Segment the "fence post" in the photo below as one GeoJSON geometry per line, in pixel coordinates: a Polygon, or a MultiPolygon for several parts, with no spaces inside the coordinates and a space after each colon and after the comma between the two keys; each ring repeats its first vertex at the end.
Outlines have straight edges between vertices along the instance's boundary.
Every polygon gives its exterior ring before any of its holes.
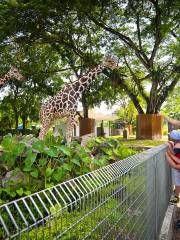
{"type": "Polygon", "coordinates": [[[158,184],[157,180],[158,182],[157,171],[158,173],[157,166],[157,153],[154,157],[154,164],[155,168],[154,166],[155,176],[155,240],[158,240],[158,220],[159,216],[158,211],[158,199],[159,195],[158,188],[158,184]]]}

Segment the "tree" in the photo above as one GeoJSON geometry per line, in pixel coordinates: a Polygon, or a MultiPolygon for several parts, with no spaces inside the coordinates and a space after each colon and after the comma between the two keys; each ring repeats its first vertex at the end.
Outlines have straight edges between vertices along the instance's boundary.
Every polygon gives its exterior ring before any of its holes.
{"type": "Polygon", "coordinates": [[[67,48],[81,58],[88,60],[86,56],[93,51],[93,47],[99,47],[100,51],[103,47],[106,52],[110,50],[120,59],[122,65],[128,74],[127,78],[122,79],[120,74],[121,70],[114,76],[118,84],[122,86],[133,102],[136,108],[139,113],[145,113],[139,101],[137,96],[141,95],[146,103],[146,113],[158,113],[163,103],[178,81],[179,77],[179,61],[175,53],[179,50],[178,43],[178,31],[179,21],[178,0],[169,1],[151,0],[147,1],[143,0],[130,1],[93,1],[71,1],[49,1],[45,3],[38,3],[34,0],[30,0],[26,3],[15,0],[1,3],[1,10],[2,14],[1,23],[3,33],[1,37],[3,44],[12,39],[19,43],[27,44],[50,44],[57,48],[67,48]],[[151,86],[150,93],[145,90],[145,86],[148,82],[151,86]]]}
{"type": "Polygon", "coordinates": [[[115,77],[118,84],[122,86],[133,102],[136,108],[139,113],[145,113],[138,99],[138,94],[146,101],[146,113],[158,113],[162,105],[169,93],[173,90],[179,79],[179,60],[176,55],[178,48],[178,40],[177,36],[178,28],[178,15],[179,13],[177,9],[178,1],[160,1],[150,0],[148,1],[114,1],[112,5],[106,4],[108,5],[103,7],[97,5],[95,10],[86,9],[85,13],[88,19],[104,31],[104,35],[102,39],[106,38],[106,43],[110,42],[110,47],[119,58],[120,56],[121,65],[125,67],[128,75],[127,80],[119,78],[118,71],[115,77]],[[145,84],[147,83],[151,86],[149,95],[145,88],[145,84]]]}
{"type": "Polygon", "coordinates": [[[163,103],[166,99],[168,95],[174,88],[178,81],[179,75],[179,60],[176,55],[179,49],[178,40],[179,13],[177,0],[168,1],[154,0],[138,0],[134,1],[130,0],[110,1],[56,1],[38,2],[34,0],[30,0],[25,3],[22,1],[14,0],[9,2],[3,1],[0,6],[1,8],[1,16],[0,23],[2,32],[1,39],[2,44],[7,44],[12,41],[22,44],[49,44],[56,49],[67,49],[74,52],[78,57],[88,63],[88,55],[96,48],[103,52],[111,51],[119,58],[122,68],[113,74],[105,73],[112,78],[123,88],[133,102],[138,112],[144,114],[158,113],[163,103]],[[146,109],[145,112],[139,101],[139,95],[143,98],[146,103],[146,109]],[[121,69],[125,70],[127,77],[122,78],[121,69]],[[146,84],[150,84],[150,93],[145,88],[146,84]]]}
{"type": "MultiPolygon", "coordinates": [[[[9,65],[9,61],[12,65],[15,61],[20,67],[19,67],[25,78],[23,82],[14,81],[10,84],[8,91],[8,96],[3,98],[3,100],[1,104],[3,109],[3,106],[8,106],[13,114],[13,126],[17,129],[19,124],[20,118],[23,124],[23,131],[25,131],[26,127],[27,120],[33,121],[37,121],[39,117],[39,110],[41,101],[45,96],[53,95],[56,90],[57,86],[59,87],[63,82],[62,78],[58,77],[58,72],[59,68],[57,64],[59,60],[55,52],[46,45],[38,47],[20,48],[15,49],[13,44],[13,46],[6,46],[2,48],[1,56],[4,57],[4,66],[9,65]],[[15,51],[14,55],[8,56],[10,57],[6,59],[7,53],[7,48],[10,53],[15,51]]],[[[2,121],[7,115],[3,110],[2,115],[2,121]]]]}

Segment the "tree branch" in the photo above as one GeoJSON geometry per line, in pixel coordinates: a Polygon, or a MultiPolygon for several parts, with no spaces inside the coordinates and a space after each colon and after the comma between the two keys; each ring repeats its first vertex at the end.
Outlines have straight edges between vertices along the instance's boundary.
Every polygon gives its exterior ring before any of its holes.
{"type": "Polygon", "coordinates": [[[72,67],[72,66],[67,68],[54,70],[55,71],[38,71],[41,73],[54,73],[61,72],[69,70],[75,71],[75,69],[78,69],[83,67],[86,65],[82,66],[76,66],[72,67]]]}
{"type": "Polygon", "coordinates": [[[149,70],[149,60],[147,56],[146,56],[144,52],[137,48],[137,47],[132,40],[128,37],[119,32],[112,28],[105,25],[105,23],[99,21],[94,17],[92,16],[88,13],[86,13],[87,17],[97,25],[107,31],[117,36],[128,46],[135,51],[136,56],[138,57],[147,70],[149,70]]]}
{"type": "Polygon", "coordinates": [[[136,22],[138,35],[139,47],[142,52],[142,43],[141,38],[140,25],[139,15],[138,14],[136,22]]]}
{"type": "Polygon", "coordinates": [[[159,111],[163,103],[166,99],[168,95],[174,88],[178,82],[179,80],[179,74],[177,74],[177,75],[171,83],[171,84],[165,87],[164,88],[161,92],[161,93],[158,97],[156,108],[157,108],[157,111],[159,111]]]}
{"type": "Polygon", "coordinates": [[[134,105],[136,108],[139,114],[144,114],[144,112],[140,104],[136,94],[134,94],[134,92],[126,85],[124,81],[119,75],[119,73],[115,72],[113,73],[115,74],[112,75],[108,72],[103,72],[106,76],[112,79],[115,76],[112,76],[115,75],[116,79],[115,81],[117,85],[124,89],[126,93],[132,101],[134,104],[134,105]]]}
{"type": "Polygon", "coordinates": [[[138,79],[128,63],[125,57],[124,58],[125,62],[132,76],[132,78],[136,84],[140,93],[147,103],[149,100],[149,99],[147,95],[146,95],[142,86],[140,83],[140,80],[138,79]]]}
{"type": "Polygon", "coordinates": [[[161,11],[158,4],[158,0],[149,0],[154,6],[156,14],[154,23],[155,29],[155,41],[153,49],[151,54],[150,61],[151,66],[152,66],[154,58],[155,58],[156,53],[158,49],[159,44],[160,44],[162,39],[161,32],[161,11]]]}

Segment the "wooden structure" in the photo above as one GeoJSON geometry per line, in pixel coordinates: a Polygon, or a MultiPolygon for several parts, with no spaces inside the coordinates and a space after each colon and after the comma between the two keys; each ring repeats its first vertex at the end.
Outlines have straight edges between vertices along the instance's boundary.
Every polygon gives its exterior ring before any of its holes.
{"type": "Polygon", "coordinates": [[[162,116],[158,114],[141,114],[137,115],[137,120],[136,137],[138,139],[148,139],[155,140],[162,139],[162,136],[163,116],[162,116]]]}
{"type": "Polygon", "coordinates": [[[81,136],[88,134],[96,132],[95,131],[95,119],[91,118],[80,118],[79,123],[80,123],[79,134],[81,136]]]}

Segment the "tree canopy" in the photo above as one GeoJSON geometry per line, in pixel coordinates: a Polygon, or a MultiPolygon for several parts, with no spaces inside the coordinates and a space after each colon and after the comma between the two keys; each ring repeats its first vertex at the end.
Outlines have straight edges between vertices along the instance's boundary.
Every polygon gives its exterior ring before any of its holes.
{"type": "MultiPolygon", "coordinates": [[[[93,65],[101,60],[103,55],[109,53],[115,56],[119,62],[120,69],[112,72],[105,72],[105,75],[112,81],[112,85],[95,84],[88,93],[85,93],[88,105],[101,100],[103,95],[111,96],[111,100],[123,89],[132,101],[137,109],[138,113],[158,113],[163,103],[166,99],[168,95],[175,87],[179,79],[179,73],[180,69],[178,56],[179,46],[179,1],[175,0],[153,0],[119,1],[115,0],[85,1],[78,0],[68,1],[40,1],[30,0],[26,1],[20,0],[5,0],[0,2],[0,29],[2,33],[0,37],[0,46],[2,50],[12,45],[19,49],[28,49],[34,46],[37,51],[43,46],[50,49],[45,55],[46,61],[45,66],[47,66],[52,56],[47,53],[53,51],[61,64],[71,70],[66,72],[68,76],[75,74],[74,70],[80,75],[87,70],[93,65]],[[142,97],[147,106],[144,108],[140,100],[142,97]],[[93,88],[99,89],[103,88],[102,92],[93,90],[93,88]],[[114,95],[108,92],[114,93],[113,87],[117,90],[114,95]],[[94,95],[95,92],[99,93],[94,95]]],[[[35,64],[39,75],[39,65],[35,64]]],[[[28,63],[33,64],[34,60],[28,63]]]]}

